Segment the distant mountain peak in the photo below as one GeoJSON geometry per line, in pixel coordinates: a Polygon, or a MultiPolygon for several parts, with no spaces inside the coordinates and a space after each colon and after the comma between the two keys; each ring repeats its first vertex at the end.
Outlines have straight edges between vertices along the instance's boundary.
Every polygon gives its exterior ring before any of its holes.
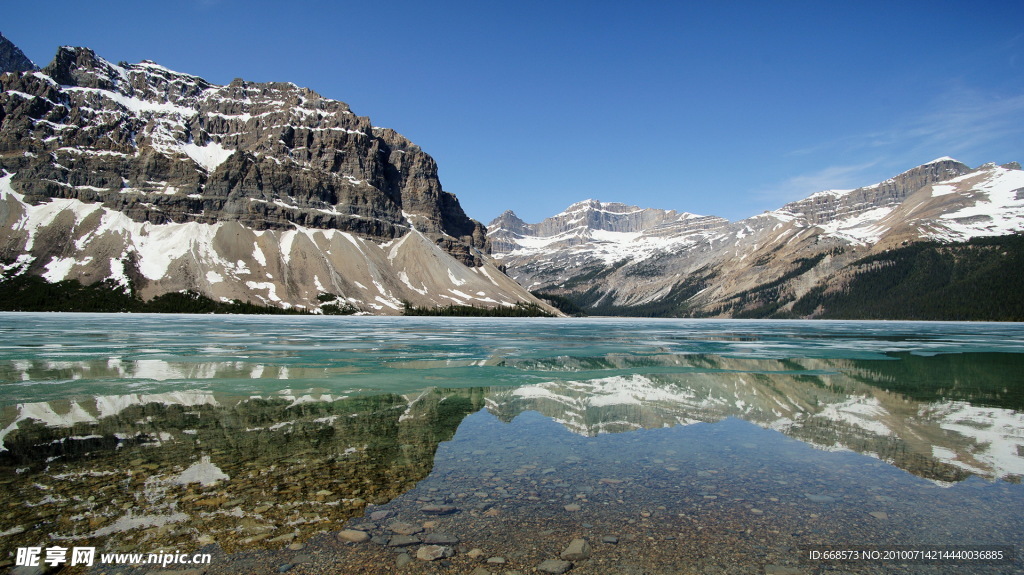
{"type": "Polygon", "coordinates": [[[582,209],[600,209],[610,204],[603,203],[599,200],[590,198],[582,201],[576,202],[567,207],[566,211],[582,209]]]}
{"type": "Polygon", "coordinates": [[[957,160],[951,157],[947,156],[942,156],[944,157],[937,158],[933,160],[922,165],[924,166],[932,164],[945,162],[949,162],[962,163],[957,160]]]}
{"type": "Polygon", "coordinates": [[[574,203],[569,206],[562,212],[563,214],[584,211],[602,211],[612,213],[626,213],[645,210],[651,208],[642,208],[638,206],[615,202],[605,202],[595,199],[588,199],[583,201],[574,203]]]}

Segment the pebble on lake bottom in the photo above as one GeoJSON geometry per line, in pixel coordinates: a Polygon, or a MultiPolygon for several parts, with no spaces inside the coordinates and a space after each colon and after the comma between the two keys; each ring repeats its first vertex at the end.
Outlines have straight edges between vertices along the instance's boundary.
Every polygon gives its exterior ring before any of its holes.
{"type": "Polygon", "coordinates": [[[416,558],[422,561],[433,561],[447,557],[455,555],[452,549],[448,547],[439,545],[424,545],[419,548],[416,553],[416,558]]]}
{"type": "Polygon", "coordinates": [[[355,543],[361,543],[369,540],[370,536],[367,532],[351,529],[347,529],[338,532],[337,537],[340,540],[355,543]]]}

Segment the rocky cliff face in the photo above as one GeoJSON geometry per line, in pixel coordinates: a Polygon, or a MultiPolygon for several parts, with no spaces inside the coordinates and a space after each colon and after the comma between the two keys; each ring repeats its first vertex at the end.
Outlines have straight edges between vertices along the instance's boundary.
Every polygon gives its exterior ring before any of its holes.
{"type": "MultiPolygon", "coordinates": [[[[978,237],[1024,232],[1024,173],[1014,164],[973,169],[951,158],[940,158],[877,184],[852,190],[827,190],[769,212],[737,222],[685,214],[669,222],[636,225],[633,232],[607,232],[592,226],[593,219],[575,215],[602,204],[583,202],[541,225],[525,224],[507,212],[488,228],[500,258],[512,276],[532,289],[568,296],[594,313],[735,317],[751,313],[785,313],[796,299],[846,273],[845,269],[860,258],[920,240],[960,241],[978,237]],[[559,222],[577,222],[577,229],[565,233],[559,222]]],[[[639,207],[629,211],[643,213],[639,207]]]]}
{"type": "Polygon", "coordinates": [[[1,34],[0,35],[0,74],[11,72],[21,72],[33,70],[37,67],[31,62],[20,49],[1,34]]]}
{"type": "Polygon", "coordinates": [[[482,225],[467,218],[455,199],[441,189],[435,162],[419,148],[392,130],[374,128],[368,118],[354,115],[347,105],[286,83],[255,84],[237,80],[226,86],[214,86],[197,77],[173,72],[150,62],[118,67],[99,58],[89,49],[64,47],[41,73],[9,76],[3,82],[5,120],[0,135],[4,169],[16,174],[11,184],[32,205],[55,197],[103,203],[140,222],[167,223],[236,221],[254,229],[291,229],[293,224],[320,229],[337,229],[379,239],[391,239],[405,234],[413,224],[424,233],[452,236],[483,252],[487,248],[482,225]]]}
{"type": "Polygon", "coordinates": [[[114,65],[85,48],[63,47],[44,70],[0,76],[0,167],[4,237],[0,239],[0,256],[10,273],[34,273],[51,280],[110,281],[148,297],[181,289],[195,290],[212,297],[316,308],[323,293],[335,294],[361,310],[393,313],[403,300],[426,306],[459,303],[489,306],[531,299],[489,263],[485,226],[465,216],[456,197],[442,189],[433,158],[395,131],[376,127],[345,105],[289,83],[252,83],[237,79],[224,87],[148,62],[114,65]],[[417,277],[436,264],[444,270],[427,274],[444,280],[436,286],[417,277]],[[396,270],[396,257],[408,265],[396,270]]]}

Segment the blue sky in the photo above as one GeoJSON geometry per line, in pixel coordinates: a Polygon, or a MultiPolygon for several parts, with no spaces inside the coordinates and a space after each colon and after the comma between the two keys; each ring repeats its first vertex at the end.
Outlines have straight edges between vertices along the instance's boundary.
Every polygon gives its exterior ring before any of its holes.
{"type": "Polygon", "coordinates": [[[50,0],[41,16],[39,3],[17,2],[6,4],[0,30],[41,67],[50,61],[59,45],[89,46],[109,61],[149,59],[222,85],[237,77],[255,81],[290,81],[349,104],[355,112],[407,136],[437,160],[444,189],[457,195],[469,215],[486,223],[508,208],[533,223],[587,198],[741,219],[823,190],[871,184],[938,157],[950,155],[972,166],[1024,160],[1024,2],[863,1],[857,2],[609,2],[601,1],[276,2],[217,0],[75,2],[50,0]]]}

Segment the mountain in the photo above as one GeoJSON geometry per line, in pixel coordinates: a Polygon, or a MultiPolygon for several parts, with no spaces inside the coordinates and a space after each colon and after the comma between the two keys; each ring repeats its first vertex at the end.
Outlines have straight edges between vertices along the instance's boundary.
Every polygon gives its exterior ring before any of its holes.
{"type": "Polygon", "coordinates": [[[30,71],[36,69],[35,65],[20,49],[0,33],[0,74],[11,72],[21,72],[30,71]]]}
{"type": "Polygon", "coordinates": [[[521,221],[512,211],[507,211],[488,225],[488,235],[495,253],[505,253],[521,248],[549,251],[564,250],[590,255],[610,263],[632,255],[649,254],[679,242],[683,238],[698,236],[729,223],[722,218],[631,206],[618,203],[603,203],[596,200],[587,200],[572,205],[561,213],[538,224],[528,224],[521,221]]]}
{"type": "Polygon", "coordinates": [[[434,159],[394,130],[373,126],[368,118],[355,115],[346,104],[289,83],[255,83],[237,79],[223,86],[149,62],[112,64],[86,48],[62,47],[46,69],[0,75],[0,260],[5,277],[41,277],[50,282],[101,283],[146,299],[183,290],[226,302],[235,300],[316,311],[327,305],[372,313],[399,314],[404,300],[421,307],[461,304],[489,307],[536,300],[492,264],[484,226],[465,215],[456,197],[442,189],[434,159]]]}
{"type": "Polygon", "coordinates": [[[939,158],[880,183],[851,190],[827,190],[775,210],[733,223],[719,218],[588,201],[576,204],[539,224],[527,224],[508,211],[488,225],[496,255],[510,275],[532,290],[563,298],[596,314],[716,317],[859,317],[844,298],[849,292],[860,298],[883,298],[894,286],[863,288],[879,269],[915,265],[907,262],[909,246],[930,246],[925,259],[944,260],[947,264],[926,264],[896,289],[905,296],[927,288],[930,297],[967,297],[965,279],[998,286],[983,303],[988,311],[958,315],[956,309],[899,309],[901,301],[889,301],[895,309],[867,317],[918,319],[1024,319],[1024,310],[1011,302],[1024,279],[1004,273],[1018,257],[1024,257],[1024,246],[1012,235],[1024,230],[1024,173],[1018,164],[987,164],[975,169],[951,158],[939,158]],[[1006,258],[1001,265],[994,253],[1006,258]],[[829,305],[810,305],[827,300],[829,305]]]}

